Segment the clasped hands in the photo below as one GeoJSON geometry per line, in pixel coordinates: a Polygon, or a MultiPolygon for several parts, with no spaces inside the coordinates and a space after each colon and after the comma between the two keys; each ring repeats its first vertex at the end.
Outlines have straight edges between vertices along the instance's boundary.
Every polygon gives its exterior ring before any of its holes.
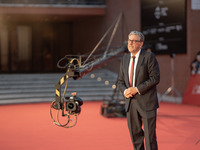
{"type": "Polygon", "coordinates": [[[124,95],[127,99],[128,98],[132,97],[138,93],[138,91],[136,87],[130,87],[124,91],[124,95]]]}

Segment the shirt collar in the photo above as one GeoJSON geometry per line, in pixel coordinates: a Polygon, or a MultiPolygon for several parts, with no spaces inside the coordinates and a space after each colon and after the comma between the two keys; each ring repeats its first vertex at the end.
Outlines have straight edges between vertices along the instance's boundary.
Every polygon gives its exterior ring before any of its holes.
{"type": "MultiPolygon", "coordinates": [[[[139,57],[141,50],[142,49],[140,49],[135,56],[136,58],[140,58],[139,57]]],[[[131,52],[131,59],[133,55],[132,54],[131,52]]]]}

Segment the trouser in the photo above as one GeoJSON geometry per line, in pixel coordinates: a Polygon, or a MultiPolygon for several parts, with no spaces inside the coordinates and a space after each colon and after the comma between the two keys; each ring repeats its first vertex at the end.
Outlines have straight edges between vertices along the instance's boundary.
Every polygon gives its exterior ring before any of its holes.
{"type": "Polygon", "coordinates": [[[136,100],[132,100],[130,104],[130,108],[128,112],[127,113],[127,118],[128,126],[131,138],[134,148],[134,150],[145,150],[144,145],[144,138],[145,136],[145,140],[146,150],[158,150],[157,144],[156,133],[156,118],[157,114],[156,110],[148,111],[143,111],[139,106],[137,101],[136,100]],[[144,126],[144,131],[142,128],[142,123],[144,126]]]}

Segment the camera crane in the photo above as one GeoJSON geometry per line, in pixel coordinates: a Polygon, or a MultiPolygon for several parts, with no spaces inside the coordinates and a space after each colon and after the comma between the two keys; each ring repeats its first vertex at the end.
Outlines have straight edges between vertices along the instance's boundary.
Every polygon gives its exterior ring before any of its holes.
{"type": "Polygon", "coordinates": [[[72,79],[76,80],[80,78],[94,70],[98,68],[108,61],[112,59],[126,51],[127,51],[127,43],[126,43],[121,47],[116,50],[109,52],[108,53],[109,48],[118,26],[122,16],[121,12],[119,16],[117,19],[116,23],[111,26],[104,35],[84,62],[82,64],[81,61],[81,56],[69,56],[67,55],[59,60],[57,64],[58,69],[59,68],[66,69],[66,72],[62,78],[56,83],[55,88],[55,99],[51,104],[50,110],[50,114],[54,124],[65,128],[70,128],[75,126],[77,122],[77,116],[80,114],[81,110],[81,106],[83,102],[81,98],[77,97],[76,93],[71,93],[73,94],[69,97],[65,97],[65,95],[67,88],[69,78],[74,78],[72,79]],[[105,51],[103,55],[103,56],[100,57],[92,61],[88,62],[89,59],[103,40],[107,35],[110,30],[111,30],[114,25],[114,28],[112,34],[105,51]],[[67,119],[66,123],[62,124],[59,118],[60,118],[60,113],[59,115],[60,109],[62,112],[62,117],[67,117],[67,119]],[[62,97],[61,96],[61,86],[66,82],[65,88],[62,97]],[[53,110],[57,111],[57,115],[55,118],[53,115],[53,110]],[[60,64],[64,61],[65,61],[65,65],[61,66],[60,64]]]}

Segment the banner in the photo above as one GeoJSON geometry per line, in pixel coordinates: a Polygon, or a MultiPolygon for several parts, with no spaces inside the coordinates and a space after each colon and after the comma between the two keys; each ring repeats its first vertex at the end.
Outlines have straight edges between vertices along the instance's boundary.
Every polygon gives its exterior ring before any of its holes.
{"type": "Polygon", "coordinates": [[[191,75],[188,85],[184,94],[183,101],[184,104],[190,104],[199,105],[200,107],[200,75],[196,74],[197,75],[191,75]]]}

